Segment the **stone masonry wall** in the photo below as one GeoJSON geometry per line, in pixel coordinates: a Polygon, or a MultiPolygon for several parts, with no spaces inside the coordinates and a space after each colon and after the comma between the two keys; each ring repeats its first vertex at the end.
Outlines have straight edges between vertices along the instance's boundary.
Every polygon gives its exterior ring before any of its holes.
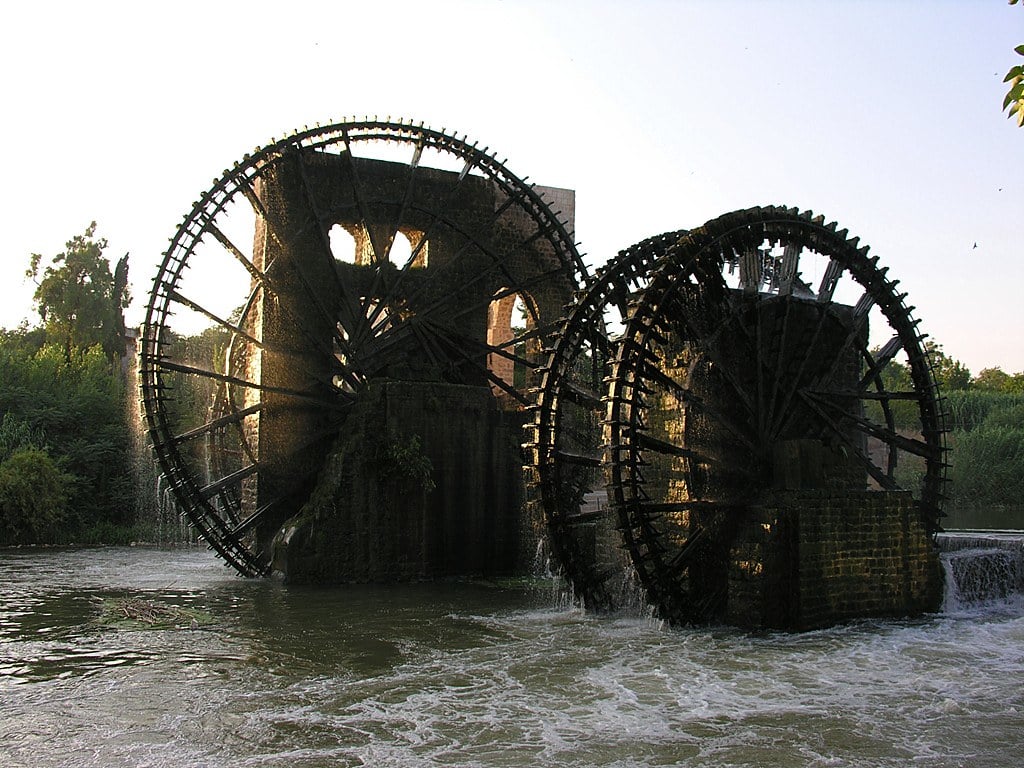
{"type": "Polygon", "coordinates": [[[274,544],[273,568],[293,583],[394,582],[453,576],[504,576],[522,570],[531,541],[522,513],[521,470],[516,446],[521,430],[515,414],[500,411],[488,388],[418,382],[376,381],[362,393],[326,461],[308,504],[283,527],[274,544]]]}
{"type": "Polygon", "coordinates": [[[857,618],[915,615],[940,609],[942,596],[942,578],[937,549],[925,531],[910,492],[804,490],[774,492],[753,510],[754,516],[733,544],[730,560],[726,621],[741,626],[807,630],[857,618]]]}

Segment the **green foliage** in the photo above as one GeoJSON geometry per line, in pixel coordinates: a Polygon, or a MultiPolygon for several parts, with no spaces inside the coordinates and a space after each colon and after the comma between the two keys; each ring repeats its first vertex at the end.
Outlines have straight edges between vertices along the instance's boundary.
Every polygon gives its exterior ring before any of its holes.
{"type": "Polygon", "coordinates": [[[952,431],[971,431],[979,427],[991,416],[1002,420],[1002,416],[995,417],[997,412],[1004,411],[1013,411],[1024,404],[1024,394],[1011,394],[982,390],[952,391],[945,395],[948,420],[947,425],[952,431]]]}
{"type": "Polygon", "coordinates": [[[1024,394],[1010,394],[981,390],[952,393],[949,401],[953,430],[949,439],[951,450],[951,495],[954,506],[959,508],[1024,507],[1024,394]]]}
{"type": "MultiPolygon", "coordinates": [[[[1003,81],[1010,84],[1003,105],[1003,109],[1008,111],[1008,118],[1016,118],[1018,127],[1024,127],[1024,64],[1011,67],[1003,81]]],[[[1019,56],[1024,56],[1024,45],[1019,45],[1014,50],[1019,56]]],[[[1018,0],[1008,0],[1011,5],[1017,4],[1018,0]]]]}
{"type": "MultiPolygon", "coordinates": [[[[929,345],[935,376],[945,401],[951,464],[949,493],[953,510],[1024,508],[1024,374],[1009,375],[998,368],[985,368],[973,380],[963,363],[947,356],[939,345],[929,345]]],[[[890,401],[890,411],[894,427],[905,434],[916,434],[921,427],[916,401],[890,401]]],[[[896,478],[901,487],[918,488],[925,468],[923,460],[916,456],[902,455],[896,470],[896,478]]],[[[894,360],[880,373],[885,390],[891,392],[910,391],[913,387],[908,367],[894,360]]],[[[886,423],[880,402],[867,402],[866,415],[875,423],[886,423]]]]}
{"type": "Polygon", "coordinates": [[[26,448],[44,450],[65,476],[68,501],[63,537],[71,541],[93,526],[102,524],[123,525],[130,523],[133,492],[128,463],[129,431],[121,378],[111,372],[102,349],[98,345],[83,351],[73,350],[69,359],[61,346],[49,344],[36,348],[22,333],[6,331],[0,338],[0,441],[10,451],[26,448]]]}
{"type": "MultiPolygon", "coordinates": [[[[970,371],[963,363],[945,354],[941,345],[930,342],[925,346],[931,358],[933,374],[942,394],[950,400],[959,403],[962,399],[959,394],[967,391],[974,386],[970,371]]],[[[885,390],[892,393],[913,391],[914,387],[909,367],[897,360],[891,360],[879,374],[885,390]]],[[[917,402],[893,400],[888,403],[894,428],[903,431],[914,431],[920,428],[920,416],[917,402]]],[[[885,424],[886,420],[880,402],[868,402],[866,406],[866,415],[878,424],[885,424]]],[[[871,351],[874,356],[878,356],[879,350],[877,347],[871,351]]],[[[990,369],[985,369],[986,377],[991,377],[990,369]]]]}
{"type": "MultiPolygon", "coordinates": [[[[913,391],[914,387],[909,368],[898,361],[893,359],[881,372],[880,377],[885,390],[892,393],[913,391]]],[[[894,427],[898,430],[914,430],[920,428],[920,416],[918,406],[915,401],[906,401],[894,400],[889,402],[889,408],[894,427]]],[[[877,401],[869,401],[866,405],[866,416],[879,425],[887,423],[881,403],[877,401]]],[[[872,351],[872,355],[877,357],[880,350],[876,347],[872,351]]]]}
{"type": "Polygon", "coordinates": [[[972,378],[969,369],[960,361],[950,357],[945,354],[941,345],[933,342],[926,342],[926,349],[931,358],[934,377],[942,392],[967,389],[970,387],[972,378]]]}
{"type": "Polygon", "coordinates": [[[64,521],[72,478],[64,474],[46,452],[33,448],[24,448],[13,451],[0,465],[0,544],[57,543],[61,532],[60,527],[64,521]]]}
{"type": "Polygon", "coordinates": [[[38,283],[34,298],[49,341],[60,345],[69,361],[74,350],[84,350],[96,345],[101,346],[108,360],[113,364],[123,352],[124,323],[123,310],[129,303],[127,284],[127,255],[118,265],[113,274],[103,252],[107,245],[106,239],[94,239],[96,223],[92,222],[84,233],[67,241],[64,252],[53,257],[51,265],[41,270],[42,255],[32,254],[27,275],[38,283]]]}
{"type": "Polygon", "coordinates": [[[1020,397],[1003,403],[992,409],[983,424],[983,428],[1016,429],[1024,429],[1024,397],[1020,397]]]}
{"type": "Polygon", "coordinates": [[[1024,428],[984,425],[969,432],[957,432],[952,435],[953,459],[951,473],[952,484],[951,491],[954,504],[978,506],[998,506],[1022,505],[1024,498],[1024,428]]]}
{"type": "Polygon", "coordinates": [[[998,367],[983,369],[972,381],[971,388],[983,390],[1011,394],[1024,394],[1024,372],[1011,375],[1004,372],[998,367]]]}
{"type": "Polygon", "coordinates": [[[427,493],[435,489],[432,463],[424,451],[418,435],[413,435],[404,441],[394,438],[387,440],[379,452],[378,465],[381,478],[396,475],[413,480],[427,493]]]}
{"type": "Polygon", "coordinates": [[[33,428],[28,422],[20,419],[14,414],[8,413],[0,417],[0,464],[16,451],[30,449],[45,450],[45,440],[41,431],[33,428]]]}

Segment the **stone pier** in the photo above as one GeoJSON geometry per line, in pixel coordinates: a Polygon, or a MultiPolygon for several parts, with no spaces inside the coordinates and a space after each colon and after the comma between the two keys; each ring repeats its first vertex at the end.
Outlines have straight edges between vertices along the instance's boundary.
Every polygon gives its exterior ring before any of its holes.
{"type": "Polygon", "coordinates": [[[314,493],[298,515],[288,521],[274,541],[274,569],[293,583],[392,582],[455,576],[495,576],[516,573],[528,566],[535,534],[522,514],[521,460],[518,445],[522,429],[519,412],[499,410],[490,388],[382,380],[369,384],[329,454],[314,493]]]}

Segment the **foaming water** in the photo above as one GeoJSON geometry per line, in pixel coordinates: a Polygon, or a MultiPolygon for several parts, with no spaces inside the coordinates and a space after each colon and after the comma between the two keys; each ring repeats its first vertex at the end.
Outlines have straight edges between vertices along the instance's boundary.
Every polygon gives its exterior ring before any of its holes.
{"type": "Polygon", "coordinates": [[[1017,765],[1024,710],[1024,606],[1017,597],[914,621],[868,622],[803,634],[748,634],[726,629],[669,630],[642,616],[592,617],[571,606],[554,606],[550,583],[514,588],[462,583],[379,588],[300,589],[234,578],[207,553],[194,551],[103,550],[88,552],[0,552],[0,749],[11,766],[655,766],[902,766],[1017,765]],[[96,599],[139,598],[204,612],[213,622],[191,629],[124,629],[99,622],[96,599]]]}
{"type": "Polygon", "coordinates": [[[1024,591],[1024,532],[958,532],[945,534],[940,537],[941,558],[945,577],[944,611],[955,612],[1012,598],[1024,591]]]}

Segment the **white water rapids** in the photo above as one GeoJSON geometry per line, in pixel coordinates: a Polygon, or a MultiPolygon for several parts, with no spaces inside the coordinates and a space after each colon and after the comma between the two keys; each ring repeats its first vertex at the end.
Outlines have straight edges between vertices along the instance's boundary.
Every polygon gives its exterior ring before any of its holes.
{"type": "Polygon", "coordinates": [[[549,585],[436,584],[385,588],[299,589],[235,578],[206,550],[111,549],[86,551],[0,551],[0,766],[85,766],[299,766],[1019,766],[1024,726],[1024,604],[1019,593],[917,620],[865,622],[806,634],[748,634],[729,629],[668,629],[641,617],[593,617],[557,603],[549,585]],[[213,623],[176,629],[126,628],[99,622],[96,603],[130,597],[203,612],[213,623]]]}

